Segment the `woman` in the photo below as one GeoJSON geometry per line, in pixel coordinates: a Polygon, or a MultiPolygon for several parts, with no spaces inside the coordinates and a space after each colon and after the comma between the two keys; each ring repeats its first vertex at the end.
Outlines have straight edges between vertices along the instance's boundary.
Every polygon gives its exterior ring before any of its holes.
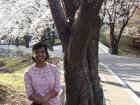
{"type": "Polygon", "coordinates": [[[57,96],[60,91],[61,87],[60,84],[60,80],[58,71],[56,66],[45,61],[49,58],[48,52],[46,46],[39,42],[39,43],[34,44],[32,48],[32,52],[33,56],[32,57],[35,62],[35,64],[34,64],[28,68],[25,72],[24,76],[25,86],[26,94],[29,100],[34,102],[30,105],[59,105],[59,100],[57,96]]]}

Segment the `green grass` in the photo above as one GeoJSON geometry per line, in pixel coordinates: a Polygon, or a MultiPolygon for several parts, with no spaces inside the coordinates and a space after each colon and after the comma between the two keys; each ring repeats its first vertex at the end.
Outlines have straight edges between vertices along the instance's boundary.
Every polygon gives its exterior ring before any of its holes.
{"type": "Polygon", "coordinates": [[[61,43],[60,39],[55,39],[54,44],[60,44],[61,43]]]}
{"type": "Polygon", "coordinates": [[[106,30],[103,28],[101,28],[100,33],[100,37],[99,41],[103,44],[108,47],[110,47],[109,41],[108,41],[106,36],[105,35],[106,30]]]}
{"type": "MultiPolygon", "coordinates": [[[[8,69],[8,71],[6,72],[11,73],[21,73],[22,74],[24,69],[30,65],[31,63],[27,61],[23,62],[22,61],[22,60],[16,57],[2,57],[1,60],[2,62],[3,60],[6,65],[3,67],[8,69]]],[[[2,73],[1,71],[0,73],[2,73]]]]}
{"type": "MultiPolygon", "coordinates": [[[[11,100],[11,102],[14,97],[14,99],[18,99],[20,97],[22,100],[22,97],[25,97],[24,88],[24,73],[25,69],[31,65],[31,63],[27,61],[23,62],[21,62],[22,60],[18,58],[14,57],[0,57],[0,61],[4,61],[4,63],[7,64],[3,67],[8,69],[8,71],[0,71],[0,94],[1,92],[0,99],[0,105],[2,101],[3,102],[7,103],[3,100],[11,100]]],[[[14,101],[19,103],[18,100],[16,100],[14,101]]]]}
{"type": "Polygon", "coordinates": [[[128,54],[128,52],[124,51],[126,50],[120,49],[118,51],[118,55],[123,56],[127,56],[128,54]]]}
{"type": "Polygon", "coordinates": [[[19,74],[20,75],[15,74],[11,73],[13,74],[5,73],[7,74],[0,74],[0,81],[4,83],[5,84],[9,85],[15,88],[19,89],[20,92],[23,92],[23,75],[19,74]]]}

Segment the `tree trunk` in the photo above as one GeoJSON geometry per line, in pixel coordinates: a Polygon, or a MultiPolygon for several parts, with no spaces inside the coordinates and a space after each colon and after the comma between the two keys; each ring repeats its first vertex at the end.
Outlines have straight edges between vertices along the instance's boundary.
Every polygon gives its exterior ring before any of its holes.
{"type": "Polygon", "coordinates": [[[111,49],[112,47],[111,52],[111,53],[115,55],[118,55],[118,42],[114,40],[114,41],[115,42],[111,43],[111,49]]]}
{"type": "Polygon", "coordinates": [[[112,44],[112,54],[117,55],[118,55],[118,44],[114,44],[113,46],[112,44]]]}
{"type": "Polygon", "coordinates": [[[91,40],[89,40],[88,48],[88,52],[87,57],[89,65],[90,79],[92,84],[92,88],[94,93],[95,105],[102,105],[103,103],[103,93],[100,83],[100,79],[98,75],[98,48],[99,36],[99,32],[101,24],[100,18],[98,18],[96,22],[97,22],[94,28],[93,27],[93,32],[95,32],[91,34],[93,34],[91,38],[91,40]]]}
{"type": "Polygon", "coordinates": [[[29,42],[25,42],[26,49],[27,48],[29,48],[29,42]]]}
{"type": "Polygon", "coordinates": [[[69,27],[70,29],[64,27],[65,21],[57,21],[63,19],[61,18],[63,17],[58,15],[63,13],[61,8],[58,9],[54,8],[54,5],[60,6],[58,0],[48,0],[50,5],[53,18],[60,36],[61,40],[63,44],[64,58],[65,81],[66,87],[66,105],[103,105],[103,94],[102,90],[100,86],[100,80],[98,74],[98,42],[99,40],[100,20],[98,15],[102,4],[103,0],[80,0],[82,1],[78,9],[75,14],[72,25],[65,27],[69,27]],[[64,30],[59,30],[62,29],[64,30]]]}
{"type": "MultiPolygon", "coordinates": [[[[84,23],[84,18],[80,17],[82,23],[81,23],[78,21],[76,25],[73,28],[71,39],[69,43],[69,49],[65,49],[65,51],[68,50],[66,54],[65,52],[65,57],[64,61],[66,86],[66,92],[67,98],[66,96],[67,102],[66,100],[66,105],[103,105],[103,94],[102,90],[100,86],[100,80],[98,74],[98,51],[99,31],[100,28],[99,25],[99,18],[97,15],[97,17],[92,20],[94,21],[88,21],[91,23],[84,23]],[[90,35],[89,36],[89,37],[86,36],[90,35]],[[83,26],[85,25],[86,27],[83,26]],[[82,36],[84,37],[79,37],[82,36]],[[80,28],[80,32],[79,30],[80,28]]],[[[89,7],[90,6],[86,7],[89,8],[89,7]]]]}
{"type": "Polygon", "coordinates": [[[114,33],[114,28],[111,27],[110,35],[111,47],[111,53],[115,55],[118,55],[118,43],[119,45],[118,41],[119,42],[116,38],[115,34],[114,33]]]}

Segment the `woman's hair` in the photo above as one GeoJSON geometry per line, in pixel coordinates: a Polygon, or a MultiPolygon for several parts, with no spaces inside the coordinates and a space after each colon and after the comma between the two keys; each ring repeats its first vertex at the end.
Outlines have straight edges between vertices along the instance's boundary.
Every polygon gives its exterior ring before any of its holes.
{"type": "MultiPolygon", "coordinates": [[[[44,48],[46,53],[46,57],[45,60],[49,59],[49,53],[48,55],[47,45],[42,44],[44,43],[39,42],[35,44],[32,46],[32,52],[33,52],[38,49],[43,48],[44,48]]],[[[33,61],[35,61],[35,59],[36,58],[32,57],[33,61]]]]}

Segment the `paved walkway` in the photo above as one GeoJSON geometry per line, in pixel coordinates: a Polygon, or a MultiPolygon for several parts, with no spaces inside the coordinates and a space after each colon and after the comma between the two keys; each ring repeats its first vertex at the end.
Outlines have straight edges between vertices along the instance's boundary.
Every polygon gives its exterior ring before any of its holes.
{"type": "Polygon", "coordinates": [[[136,102],[135,97],[135,95],[133,95],[133,99],[130,94],[133,94],[132,90],[127,87],[128,86],[123,86],[123,84],[119,81],[122,81],[118,79],[115,75],[115,74],[107,70],[107,68],[103,67],[100,66],[99,69],[99,74],[101,78],[101,82],[104,93],[105,99],[105,104],[108,105],[140,105],[136,102]]]}
{"type": "Polygon", "coordinates": [[[133,58],[127,57],[117,56],[106,54],[102,55],[104,54],[100,54],[99,58],[101,63],[103,63],[117,75],[133,90],[140,98],[140,58],[133,58]]]}
{"type": "Polygon", "coordinates": [[[102,47],[100,47],[99,52],[99,61],[103,66],[99,68],[99,75],[100,75],[104,92],[106,105],[140,105],[140,58],[135,58],[119,56],[112,55],[108,53],[106,53],[106,48],[102,47]]]}

